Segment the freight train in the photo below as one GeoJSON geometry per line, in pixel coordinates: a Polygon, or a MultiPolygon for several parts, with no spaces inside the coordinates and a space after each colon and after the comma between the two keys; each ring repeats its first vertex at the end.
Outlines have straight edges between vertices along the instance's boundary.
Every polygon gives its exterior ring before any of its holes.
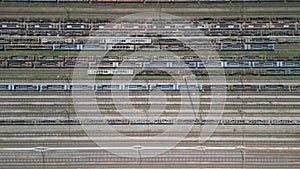
{"type": "Polygon", "coordinates": [[[24,56],[13,56],[1,57],[0,55],[0,68],[17,68],[21,67],[28,68],[41,68],[45,67],[60,68],[72,68],[76,65],[77,67],[88,68],[134,68],[146,69],[153,68],[170,69],[177,68],[175,69],[186,68],[198,69],[201,68],[300,68],[300,60],[254,60],[248,61],[242,60],[220,61],[214,61],[214,59],[204,58],[202,62],[200,57],[194,58],[189,57],[189,58],[182,57],[182,59],[177,59],[176,55],[174,58],[166,56],[167,57],[159,57],[153,56],[152,59],[146,56],[134,59],[131,57],[119,57],[115,56],[105,57],[90,57],[86,56],[82,57],[74,57],[52,56],[38,56],[34,57],[24,56]]]}
{"type": "Polygon", "coordinates": [[[202,89],[202,85],[200,84],[0,84],[0,91],[153,91],[157,90],[166,91],[179,91],[186,90],[201,91],[202,89]]]}
{"type": "MultiPolygon", "coordinates": [[[[190,47],[183,44],[177,44],[157,45],[151,45],[147,46],[143,45],[144,46],[138,45],[124,45],[116,44],[118,45],[97,44],[54,44],[52,49],[55,50],[79,50],[77,51],[84,50],[128,50],[132,51],[139,50],[145,50],[149,49],[154,50],[192,50],[190,47]]],[[[224,51],[230,50],[243,51],[250,51],[275,50],[275,44],[262,43],[244,44],[239,43],[237,44],[222,44],[219,46],[219,50],[224,51]]],[[[202,49],[202,47],[197,45],[197,49],[202,49]]],[[[203,48],[205,47],[204,45],[203,48]]]]}
{"type": "Polygon", "coordinates": [[[198,36],[200,35],[211,36],[281,36],[300,35],[300,26],[298,18],[266,20],[262,20],[261,18],[256,18],[242,21],[238,20],[234,21],[225,19],[213,21],[215,19],[204,20],[206,19],[197,19],[186,21],[176,21],[168,20],[164,22],[150,21],[146,22],[130,21],[130,20],[119,23],[111,23],[107,20],[99,21],[92,21],[88,22],[81,19],[73,20],[47,20],[42,18],[32,21],[24,18],[24,21],[8,19],[0,19],[0,32],[2,35],[17,36],[15,35],[24,36],[101,36],[117,36],[127,36],[131,35],[140,36],[147,36],[149,33],[157,36],[166,36],[171,34],[179,37],[183,34],[186,36],[198,36]],[[134,31],[134,33],[128,33],[128,31],[134,31]]]}
{"type": "Polygon", "coordinates": [[[124,45],[119,44],[115,45],[101,44],[55,44],[51,45],[47,44],[6,44],[0,45],[0,50],[44,50],[67,51],[144,51],[149,50],[154,51],[181,51],[207,49],[212,50],[229,51],[227,50],[244,51],[267,51],[267,50],[271,51],[275,50],[275,44],[265,44],[258,43],[254,44],[242,44],[220,45],[221,46],[213,45],[208,46],[206,45],[198,45],[193,48],[193,46],[186,45],[180,44],[155,45],[144,45],[122,44],[124,45]],[[239,47],[241,46],[248,46],[246,47],[239,47]]]}
{"type": "MultiPolygon", "coordinates": [[[[145,37],[135,38],[131,37],[113,38],[98,38],[90,40],[94,43],[87,43],[87,39],[70,39],[56,38],[55,40],[51,38],[35,38],[27,37],[21,38],[16,37],[14,38],[0,38],[0,45],[3,50],[52,50],[75,51],[98,50],[102,51],[119,50],[141,51],[146,50],[165,50],[169,51],[184,50],[197,50],[201,49],[212,50],[242,50],[240,51],[247,50],[247,51],[254,50],[275,50],[275,46],[276,40],[272,39],[264,40],[263,39],[257,40],[258,39],[251,40],[252,42],[245,43],[241,43],[241,39],[239,43],[235,42],[236,39],[229,43],[228,39],[220,38],[216,37],[207,39],[203,37],[193,38],[189,39],[189,38],[155,38],[145,37]]],[[[285,44],[282,41],[281,44],[285,44]]]]}
{"type": "Polygon", "coordinates": [[[160,84],[152,83],[145,83],[123,84],[111,84],[107,83],[103,84],[46,84],[31,84],[0,84],[0,92],[11,91],[17,92],[20,91],[35,91],[39,92],[56,91],[92,91],[90,92],[99,91],[199,91],[203,92],[216,90],[239,91],[278,91],[286,91],[290,92],[295,91],[300,91],[300,84],[278,84],[268,83],[264,84],[248,83],[239,84],[241,83],[224,84],[226,85],[218,84],[213,85],[204,83],[202,84],[192,84],[180,83],[176,84],[172,83],[158,83],[160,84]]]}
{"type": "MultiPolygon", "coordinates": [[[[157,68],[166,69],[171,68],[169,69],[176,68],[194,68],[192,69],[199,68],[300,68],[300,61],[246,61],[207,61],[201,62],[185,61],[151,61],[149,62],[145,61],[143,62],[120,62],[122,63],[116,62],[111,62],[114,63],[119,63],[117,64],[110,64],[110,68],[141,68],[145,69],[150,68],[157,68]]],[[[98,73],[94,73],[90,73],[87,74],[96,74],[98,73]]]]}
{"type": "Polygon", "coordinates": [[[289,119],[250,119],[252,120],[244,119],[220,119],[222,120],[205,119],[201,120],[197,119],[190,119],[186,118],[184,119],[162,118],[157,119],[153,120],[145,119],[123,119],[125,118],[120,119],[116,118],[112,119],[103,118],[99,119],[92,119],[86,118],[84,119],[59,119],[61,120],[55,119],[51,120],[41,119],[26,119],[22,120],[6,119],[0,120],[0,125],[300,125],[300,120],[296,119],[291,120],[289,119]]]}

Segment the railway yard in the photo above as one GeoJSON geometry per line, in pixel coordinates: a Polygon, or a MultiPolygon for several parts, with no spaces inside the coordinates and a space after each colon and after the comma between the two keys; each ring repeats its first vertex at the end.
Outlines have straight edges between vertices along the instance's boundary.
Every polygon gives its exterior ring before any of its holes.
{"type": "Polygon", "coordinates": [[[106,168],[160,168],[164,169],[183,168],[251,168],[259,169],[264,168],[299,169],[300,163],[300,2],[293,0],[127,0],[29,0],[1,0],[0,7],[0,168],[106,168]]]}

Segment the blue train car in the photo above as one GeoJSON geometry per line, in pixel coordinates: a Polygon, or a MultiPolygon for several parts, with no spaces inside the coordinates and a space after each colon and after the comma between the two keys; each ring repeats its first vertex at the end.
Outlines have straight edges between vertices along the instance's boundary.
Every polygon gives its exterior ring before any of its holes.
{"type": "Polygon", "coordinates": [[[68,91],[69,89],[69,85],[62,84],[58,84],[52,85],[52,84],[50,85],[40,85],[40,91],[68,91]]]}
{"type": "Polygon", "coordinates": [[[290,70],[286,70],[286,74],[289,75],[300,75],[300,70],[298,69],[292,69],[290,70]]]}
{"type": "Polygon", "coordinates": [[[300,61],[283,61],[282,63],[282,67],[290,67],[299,68],[300,66],[300,61]]]}
{"type": "Polygon", "coordinates": [[[94,85],[90,85],[78,84],[73,84],[69,85],[69,90],[74,91],[94,91],[94,85]]]}
{"type": "Polygon", "coordinates": [[[99,91],[114,91],[123,90],[123,86],[122,85],[118,85],[114,84],[115,85],[109,84],[99,84],[101,85],[96,85],[96,90],[99,91]]]}
{"type": "Polygon", "coordinates": [[[248,68],[250,68],[252,66],[252,62],[243,62],[243,67],[248,68]]]}
{"type": "Polygon", "coordinates": [[[146,84],[132,84],[128,85],[124,85],[124,89],[123,87],[124,90],[135,91],[148,91],[149,89],[148,85],[146,84]]]}
{"type": "Polygon", "coordinates": [[[222,51],[231,51],[229,50],[238,51],[246,51],[251,50],[249,51],[253,50],[255,51],[258,50],[275,50],[275,44],[256,43],[250,44],[236,43],[238,44],[220,44],[219,49],[222,51]]]}
{"type": "Polygon", "coordinates": [[[278,67],[282,67],[282,62],[276,61],[255,61],[257,62],[252,62],[252,67],[255,68],[266,68],[268,67],[273,68],[278,67]]]}
{"type": "Polygon", "coordinates": [[[245,49],[248,50],[275,50],[275,44],[258,44],[254,43],[256,44],[245,44],[245,49]]]}
{"type": "Polygon", "coordinates": [[[197,67],[200,68],[205,68],[205,63],[203,62],[197,62],[197,67]]]}
{"type": "Polygon", "coordinates": [[[295,67],[296,63],[295,65],[295,62],[291,61],[287,61],[283,62],[283,67],[295,67]]]}
{"type": "Polygon", "coordinates": [[[169,91],[177,91],[178,89],[176,84],[151,84],[150,86],[150,90],[154,90],[169,91]]]}
{"type": "Polygon", "coordinates": [[[11,90],[11,85],[7,84],[1,84],[0,87],[0,91],[7,91],[11,90]]]}
{"type": "Polygon", "coordinates": [[[189,68],[196,68],[197,66],[197,62],[189,62],[188,65],[189,63],[189,68]]]}
{"type": "Polygon", "coordinates": [[[53,44],[53,50],[71,50],[78,51],[82,49],[82,44],[53,44]]]}
{"type": "Polygon", "coordinates": [[[37,84],[32,85],[30,84],[12,84],[11,90],[16,91],[39,91],[39,85],[37,84]]]}

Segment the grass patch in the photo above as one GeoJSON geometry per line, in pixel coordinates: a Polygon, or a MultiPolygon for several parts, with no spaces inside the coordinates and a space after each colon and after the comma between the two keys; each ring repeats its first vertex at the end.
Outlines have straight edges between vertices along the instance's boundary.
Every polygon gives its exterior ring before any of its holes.
{"type": "Polygon", "coordinates": [[[0,56],[11,56],[15,55],[30,56],[78,56],[80,52],[78,51],[62,51],[44,50],[7,50],[5,51],[0,51],[0,56]]]}

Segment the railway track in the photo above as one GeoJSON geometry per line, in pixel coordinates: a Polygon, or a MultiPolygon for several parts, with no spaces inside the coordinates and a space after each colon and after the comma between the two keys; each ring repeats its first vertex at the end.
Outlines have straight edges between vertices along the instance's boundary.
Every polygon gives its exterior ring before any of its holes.
{"type": "MultiPolygon", "coordinates": [[[[79,8],[76,5],[67,3],[68,4],[42,3],[35,4],[42,8],[46,8],[49,10],[45,10],[46,14],[42,14],[47,16],[50,14],[56,14],[53,16],[63,16],[67,13],[63,7],[66,6],[69,8],[73,8],[78,10],[71,11],[71,17],[84,17],[93,18],[94,14],[99,14],[105,16],[109,15],[108,14],[113,14],[111,16],[116,16],[114,17],[122,16],[119,11],[114,13],[110,13],[112,12],[110,10],[102,12],[95,12],[99,5],[104,6],[109,9],[117,9],[122,7],[117,7],[111,4],[94,4],[86,6],[79,8]],[[52,8],[61,9],[55,11],[56,13],[51,12],[52,8]],[[85,13],[88,15],[80,15],[81,13],[85,13]],[[86,12],[87,8],[88,10],[93,12],[86,12]]],[[[211,14],[211,13],[216,11],[214,8],[225,11],[227,8],[231,9],[227,16],[241,16],[243,15],[249,16],[250,12],[246,11],[243,13],[239,10],[243,9],[241,5],[245,8],[258,8],[257,3],[249,2],[242,3],[227,3],[223,4],[215,3],[203,3],[197,4],[197,7],[201,8],[211,8],[213,12],[207,12],[212,16],[216,16],[211,14]]],[[[259,3],[259,7],[263,8],[280,7],[278,8],[285,7],[289,8],[296,7],[300,4],[290,2],[286,3],[282,3],[282,1],[277,2],[267,3],[263,2],[259,3]]],[[[175,3],[169,4],[160,3],[160,7],[163,11],[172,12],[168,9],[183,8],[192,9],[190,5],[184,3],[178,4],[175,3]]],[[[4,3],[4,7],[24,7],[19,4],[15,3],[4,3]]],[[[132,11],[126,13],[131,13],[137,10],[141,10],[141,9],[134,7],[129,6],[125,6],[126,11],[132,11]]],[[[157,9],[157,2],[154,4],[144,4],[145,7],[153,9],[157,9]]],[[[35,16],[35,17],[39,17],[41,13],[32,11],[33,12],[27,12],[26,14],[31,14],[35,16]]],[[[183,16],[181,11],[174,13],[177,15],[183,16]]],[[[25,14],[21,12],[17,14],[13,13],[17,16],[23,16],[20,14],[25,14]]],[[[286,13],[282,13],[281,16],[286,16],[286,13]]],[[[188,15],[194,15],[191,11],[188,15]]],[[[223,15],[218,16],[226,16],[224,12],[223,15]]],[[[105,17],[111,20],[111,17],[105,17]]],[[[258,12],[262,12],[261,10],[257,10],[258,12]]],[[[258,14],[252,13],[256,16],[258,14]]],[[[273,14],[269,16],[274,16],[274,12],[273,14]]],[[[148,11],[145,8],[144,11],[148,11]]],[[[12,12],[5,10],[8,12],[12,12]]],[[[9,15],[4,15],[7,16],[9,15]]],[[[293,16],[295,15],[290,15],[293,16]]]]}
{"type": "MultiPolygon", "coordinates": [[[[46,140],[41,138],[40,140],[34,140],[26,141],[25,139],[17,141],[15,140],[10,140],[6,142],[1,141],[2,146],[9,147],[34,147],[38,146],[45,145],[49,147],[70,147],[74,146],[83,147],[88,147],[99,146],[92,140],[81,140],[75,141],[70,139],[70,138],[63,140],[46,140]]],[[[295,141],[265,141],[267,140],[261,141],[245,141],[241,140],[235,141],[228,141],[220,140],[218,141],[206,141],[205,144],[207,146],[216,146],[220,145],[225,146],[241,146],[243,142],[245,144],[243,145],[251,146],[264,147],[264,146],[277,148],[275,147],[284,147],[284,146],[293,148],[294,147],[299,147],[299,144],[295,143],[295,141]]],[[[122,142],[118,141],[117,143],[113,144],[107,143],[110,142],[114,142],[113,138],[112,140],[107,141],[109,140],[104,141],[100,146],[103,145],[110,145],[114,146],[123,145],[132,145],[149,144],[149,142],[144,142],[140,140],[134,141],[126,141],[122,140],[122,142]]],[[[197,146],[201,145],[198,140],[194,141],[182,141],[177,144],[177,146],[197,146]]],[[[164,144],[170,144],[168,143],[174,144],[174,141],[155,141],[151,140],[151,141],[153,145],[164,144]]],[[[175,140],[176,143],[179,139],[175,140]]]]}
{"type": "MultiPolygon", "coordinates": [[[[298,163],[290,164],[257,164],[259,163],[254,164],[244,163],[234,164],[230,163],[212,164],[178,164],[174,165],[174,163],[172,164],[142,164],[144,163],[136,164],[129,164],[125,165],[117,164],[105,164],[101,163],[81,164],[73,164],[69,163],[71,164],[58,164],[54,165],[49,164],[48,163],[47,168],[58,168],[56,167],[63,168],[78,167],[87,168],[85,167],[92,168],[99,168],[99,165],[104,168],[142,168],[149,169],[162,168],[171,169],[178,168],[176,169],[189,168],[222,168],[226,169],[237,168],[242,168],[246,166],[248,168],[260,169],[271,168],[277,168],[277,167],[289,169],[298,169],[299,164],[298,163]]],[[[29,168],[29,169],[33,167],[38,168],[45,168],[45,164],[29,164],[21,167],[24,168],[29,168]]],[[[3,167],[8,168],[12,166],[18,167],[20,165],[10,165],[4,164],[3,167]]]]}
{"type": "MultiPolygon", "coordinates": [[[[297,77],[298,76],[292,77],[288,77],[284,78],[281,76],[275,76],[269,77],[261,76],[255,77],[251,76],[247,77],[233,76],[227,76],[226,79],[226,83],[240,83],[241,81],[244,83],[275,83],[273,82],[280,83],[299,83],[300,81],[297,77]]],[[[75,79],[73,80],[31,80],[21,79],[15,80],[9,79],[11,80],[5,80],[1,79],[0,82],[3,83],[68,83],[72,82],[81,83],[87,83],[85,84],[92,83],[121,83],[128,80],[128,76],[122,76],[118,79],[114,79],[112,80],[110,76],[106,79],[96,80],[98,79],[92,80],[88,80],[90,79],[84,80],[75,79]]],[[[176,81],[173,79],[166,79],[156,78],[155,76],[150,79],[146,77],[141,77],[141,79],[134,79],[130,82],[133,83],[147,83],[145,82],[152,83],[173,83],[176,81]]],[[[214,80],[216,81],[219,79],[217,75],[216,77],[215,77],[211,80],[207,77],[196,77],[195,80],[196,80],[200,83],[209,83],[214,80]]],[[[175,78],[178,76],[174,76],[175,78]]],[[[183,82],[183,79],[179,79],[182,80],[183,82]]],[[[221,79],[222,81],[222,76],[221,79]]]]}
{"type": "MultiPolygon", "coordinates": [[[[268,102],[270,103],[274,102],[275,103],[279,103],[281,102],[288,103],[286,102],[298,104],[296,103],[300,101],[300,98],[293,97],[291,98],[263,98],[255,97],[251,98],[249,97],[245,99],[242,101],[246,104],[249,102],[256,103],[260,103],[258,102],[264,103],[268,102]]],[[[63,102],[67,103],[72,104],[73,100],[73,98],[27,98],[25,103],[32,103],[36,102],[45,103],[49,102],[56,103],[56,104],[59,102],[63,103],[63,102]]],[[[125,98],[117,98],[116,96],[112,98],[98,98],[97,97],[96,102],[101,103],[99,102],[118,104],[122,104],[123,101],[128,100],[125,98]]],[[[133,103],[140,103],[144,102],[147,103],[149,99],[156,99],[158,102],[161,98],[157,98],[149,96],[148,97],[140,98],[133,98],[135,97],[129,98],[132,104],[133,103]]],[[[0,102],[11,104],[10,102],[18,102],[15,104],[21,103],[21,105],[24,100],[24,98],[0,98],[0,102]]],[[[184,100],[188,100],[187,96],[180,96],[176,98],[163,98],[166,102],[175,102],[175,104],[178,104],[184,100]]],[[[230,103],[235,102],[240,103],[242,98],[242,97],[231,98],[227,98],[225,95],[224,98],[226,98],[226,102],[230,103]]],[[[95,101],[95,98],[82,98],[81,100],[77,99],[78,102],[82,102],[82,103],[95,101]]],[[[207,103],[211,101],[211,98],[203,98],[199,97],[200,100],[201,98],[201,102],[207,103]]],[[[155,104],[160,104],[158,103],[152,103],[155,104]]]]}
{"type": "MultiPolygon", "coordinates": [[[[269,137],[293,138],[297,138],[297,132],[294,131],[298,129],[299,128],[296,128],[292,131],[288,131],[284,133],[277,131],[263,130],[265,131],[254,131],[251,127],[243,128],[247,130],[245,131],[241,131],[241,130],[243,126],[237,126],[237,131],[231,132],[233,131],[215,131],[212,135],[212,137],[220,137],[225,136],[225,137],[229,136],[238,137],[242,136],[247,137],[263,137],[267,135],[269,137]]],[[[41,132],[27,132],[29,131],[21,132],[0,132],[0,136],[2,137],[6,137],[7,139],[12,138],[18,138],[27,137],[36,138],[41,137],[39,138],[46,137],[86,137],[87,135],[86,131],[76,130],[67,131],[61,129],[61,131],[41,132]]],[[[123,136],[136,137],[140,136],[143,137],[151,137],[159,135],[163,133],[162,131],[157,131],[152,130],[148,131],[121,131],[117,134],[110,131],[101,131],[101,135],[102,134],[106,136],[117,136],[120,134],[125,135],[123,136]]],[[[175,131],[167,133],[171,136],[174,135],[174,136],[183,134],[188,134],[185,136],[188,137],[197,137],[201,134],[200,133],[199,131],[192,131],[188,133],[177,131],[176,133],[175,131]]],[[[99,132],[95,131],[93,132],[89,132],[89,136],[100,136],[99,132]]]]}
{"type": "MultiPolygon", "coordinates": [[[[287,102],[277,103],[271,103],[267,102],[261,103],[260,102],[256,103],[240,104],[242,103],[229,103],[227,102],[224,108],[225,109],[255,109],[253,108],[266,110],[269,109],[277,109],[281,110],[286,109],[299,109],[300,105],[298,104],[291,104],[287,102]]],[[[72,108],[74,105],[74,103],[26,103],[26,102],[22,104],[10,103],[3,103],[0,107],[4,109],[30,109],[34,108],[51,110],[51,108],[54,109],[61,109],[72,108]]],[[[180,110],[182,106],[177,103],[162,103],[161,105],[165,105],[165,109],[172,110],[180,110]]],[[[101,104],[95,104],[99,107],[98,108],[104,111],[106,110],[109,111],[113,109],[115,109],[116,105],[112,104],[103,103],[101,104]]],[[[153,103],[142,103],[140,104],[134,103],[130,105],[134,107],[137,109],[141,109],[141,110],[149,108],[153,103]]],[[[94,103],[88,104],[84,104],[76,103],[81,109],[85,109],[84,108],[88,110],[90,107],[95,105],[94,103]]],[[[204,109],[209,109],[212,102],[208,102],[204,103],[202,102],[199,106],[204,109]]],[[[128,108],[127,102],[123,104],[118,106],[119,110],[120,108],[124,109],[128,108]]],[[[185,103],[188,104],[188,102],[185,103]]]]}
{"type": "MultiPolygon", "coordinates": [[[[135,14],[135,12],[131,12],[125,11],[117,13],[115,12],[106,12],[104,13],[101,11],[90,13],[92,12],[85,12],[83,11],[79,14],[82,16],[91,16],[91,15],[99,17],[106,19],[116,18],[128,15],[135,14]],[[110,17],[104,18],[109,15],[110,17]]],[[[198,16],[204,16],[211,17],[213,13],[208,13],[207,11],[201,12],[197,11],[199,12],[189,12],[182,14],[182,12],[168,12],[168,14],[179,16],[177,15],[182,16],[188,18],[195,18],[198,16]]],[[[244,15],[253,16],[251,17],[268,16],[274,16],[274,11],[248,11],[244,12],[244,15]]],[[[243,14],[240,12],[231,11],[229,12],[225,12],[215,11],[213,16],[216,17],[229,16],[233,17],[240,16],[243,14]]],[[[278,16],[283,15],[289,17],[296,17],[294,16],[300,17],[299,12],[296,8],[295,10],[283,11],[284,10],[275,12],[278,16]]],[[[56,11],[54,12],[46,11],[42,13],[46,18],[53,15],[58,16],[62,16],[66,14],[66,12],[62,11],[56,11]]],[[[17,13],[19,14],[17,15],[29,16],[33,16],[41,14],[41,13],[42,12],[26,11],[21,11],[17,13]]],[[[0,12],[1,15],[6,15],[4,16],[12,15],[12,17],[15,13],[13,11],[9,11],[3,10],[5,11],[0,12]]],[[[77,16],[79,15],[77,14],[73,14],[77,16]]]]}
{"type": "MultiPolygon", "coordinates": [[[[101,91],[79,92],[58,91],[54,92],[46,91],[0,91],[0,158],[1,168],[130,168],[256,168],[281,168],[298,169],[300,164],[299,113],[300,103],[300,80],[295,76],[255,76],[242,76],[246,69],[240,69],[237,76],[227,76],[226,84],[235,83],[226,93],[226,102],[221,120],[216,123],[211,122],[220,114],[220,109],[210,111],[211,102],[213,97],[208,86],[203,92],[195,91],[189,91],[182,95],[182,91],[158,91],[162,94],[151,91],[101,91]],[[125,102],[128,97],[134,108],[148,116],[140,120],[137,112],[130,111],[128,107],[129,103],[125,102]],[[98,111],[92,108],[94,99],[108,123],[101,123],[98,111]],[[165,152],[156,155],[149,144],[156,146],[156,149],[166,149],[165,145],[175,145],[165,152]],[[192,100],[199,94],[199,114],[195,115],[191,107],[198,106],[192,100]],[[75,110],[73,97],[77,98],[76,105],[85,110],[80,114],[79,121],[75,110]],[[186,118],[175,120],[182,105],[189,105],[181,114],[186,118]],[[213,120],[205,119],[207,123],[199,122],[200,116],[211,116],[213,120]],[[201,133],[210,136],[205,142],[199,142],[201,133]],[[120,154],[110,153],[110,149],[119,150],[120,154]],[[211,128],[216,127],[213,132],[205,130],[205,126],[211,128]],[[146,110],[152,106],[159,106],[151,111],[146,110]],[[168,131],[169,127],[175,127],[176,131],[168,131]],[[128,120],[122,117],[122,113],[126,113],[128,120]],[[184,127],[191,127],[190,131],[184,131],[184,127]],[[136,145],[131,147],[122,147],[122,145],[136,145]],[[247,82],[258,89],[247,86],[247,82]],[[162,111],[161,105],[165,105],[165,111],[162,111]],[[92,98],[87,94],[96,94],[92,98]],[[122,111],[118,113],[116,106],[122,111]],[[97,141],[104,145],[98,146],[97,141]],[[89,132],[85,127],[91,127],[89,132]],[[246,87],[250,91],[243,91],[246,87]],[[153,122],[154,118],[161,118],[153,122]],[[119,156],[123,152],[126,156],[119,156]],[[185,135],[181,140],[180,135],[185,135]]],[[[167,4],[159,5],[160,11],[192,18],[199,17],[203,18],[214,15],[215,19],[210,19],[206,21],[216,25],[226,22],[232,27],[236,23],[243,23],[245,27],[251,23],[266,22],[269,30],[243,30],[242,24],[238,30],[227,31],[222,28],[218,31],[214,30],[216,34],[225,33],[232,35],[242,33],[241,35],[252,34],[289,35],[285,37],[268,37],[265,41],[275,40],[280,49],[292,49],[287,43],[291,37],[296,43],[299,24],[299,3],[291,3],[260,3],[226,4],[226,10],[220,10],[223,4],[201,4],[197,5],[197,11],[188,12],[196,7],[190,8],[181,8],[189,6],[185,4],[167,4]],[[271,23],[284,24],[285,28],[271,28],[271,23]],[[272,16],[272,18],[266,18],[246,19],[252,16],[272,16]],[[275,19],[276,16],[292,16],[288,18],[275,19]],[[220,17],[233,18],[242,17],[238,19],[226,19],[222,21],[220,17]],[[206,11],[212,7],[215,11],[206,11]],[[179,9],[189,10],[184,12],[179,9]]],[[[43,17],[53,18],[52,28],[67,34],[75,32],[85,34],[85,30],[68,30],[64,32],[57,25],[65,26],[72,22],[71,29],[86,23],[97,26],[98,21],[73,19],[77,17],[90,18],[99,16],[103,19],[110,15],[108,20],[135,12],[135,6],[131,9],[116,6],[112,4],[97,4],[87,5],[78,12],[75,4],[68,4],[63,7],[56,4],[35,4],[35,10],[23,11],[24,7],[16,3],[3,3],[1,14],[10,18],[31,16],[31,19],[20,19],[12,22],[19,22],[24,32],[31,33],[44,26],[52,19],[39,20],[42,8],[50,8],[43,13],[43,17]],[[69,14],[67,19],[54,19],[58,16],[66,15],[66,7],[75,8],[69,14]],[[18,13],[4,6],[15,7],[20,9],[18,13]],[[114,14],[109,8],[119,8],[114,14]],[[51,11],[58,6],[62,7],[57,11],[51,11]],[[100,7],[104,10],[96,11],[100,7]]],[[[74,69],[59,69],[55,68],[35,69],[0,69],[1,78],[0,82],[9,84],[8,86],[2,85],[2,89],[15,89],[12,84],[31,83],[72,83],[71,75],[74,69]],[[4,75],[12,77],[17,74],[35,75],[40,74],[50,79],[48,75],[67,76],[62,80],[38,80],[36,76],[31,80],[24,77],[17,79],[6,80],[4,75]]],[[[174,79],[163,77],[145,77],[139,76],[132,82],[144,84],[175,83],[174,79]]],[[[111,83],[111,77],[107,76],[94,80],[82,80],[74,81],[94,84],[111,83]]],[[[6,61],[1,62],[5,66],[23,64],[19,57],[7,57],[6,61]]],[[[27,40],[15,36],[9,39],[15,42],[7,44],[25,44],[19,42],[27,40]]],[[[289,59],[283,57],[274,59],[278,65],[283,64],[289,59]]],[[[199,83],[210,83],[209,77],[197,77],[199,83]]],[[[11,20],[2,18],[0,27],[4,29],[11,20]]],[[[30,57],[32,63],[40,59],[43,65],[44,57],[30,57]]],[[[158,8],[157,4],[146,4],[147,7],[158,8]]],[[[28,40],[34,44],[41,39],[28,40]]],[[[190,19],[199,23],[202,19],[190,19]]],[[[90,31],[92,27],[81,28],[90,31]]],[[[72,85],[65,85],[67,91],[72,85]]],[[[14,34],[13,29],[6,32],[14,34]]],[[[113,82],[123,84],[122,80],[113,82]]],[[[229,57],[231,61],[238,58],[229,57]]],[[[260,71],[266,68],[256,68],[260,71]]],[[[130,76],[123,76],[125,80],[130,76]]],[[[290,61],[297,60],[291,57],[290,61]]],[[[225,96],[215,95],[220,98],[225,96]]],[[[120,85],[120,89],[126,88],[120,85]]],[[[254,36],[247,39],[252,40],[254,36]]]]}
{"type": "MultiPolygon", "coordinates": [[[[10,92],[0,92],[0,96],[4,97],[9,96],[15,97],[16,96],[20,96],[47,97],[61,97],[65,96],[66,98],[71,97],[71,98],[76,97],[70,92],[64,92],[66,91],[60,92],[50,92],[52,91],[45,92],[27,91],[29,92],[22,91],[14,92],[8,91],[10,92]]],[[[236,92],[226,92],[226,96],[230,97],[231,96],[241,97],[244,96],[244,97],[251,96],[270,96],[277,97],[284,96],[288,97],[289,96],[293,97],[298,96],[300,92],[296,91],[292,92],[278,91],[280,92],[268,91],[262,91],[258,92],[254,91],[238,91],[236,92]]],[[[112,95],[119,96],[123,96],[121,95],[127,94],[127,92],[119,91],[109,92],[111,91],[96,91],[95,93],[95,97],[102,98],[98,96],[105,96],[111,98],[112,95]]],[[[128,92],[128,95],[133,97],[134,96],[138,96],[136,97],[143,96],[148,96],[150,92],[146,91],[136,91],[134,92],[128,92]]],[[[176,97],[183,95],[178,91],[164,91],[164,95],[172,97],[173,96],[178,96],[176,97]]],[[[200,96],[210,96],[213,94],[210,92],[202,92],[200,96]]],[[[86,92],[76,92],[76,96],[82,94],[83,97],[86,92]]]]}

